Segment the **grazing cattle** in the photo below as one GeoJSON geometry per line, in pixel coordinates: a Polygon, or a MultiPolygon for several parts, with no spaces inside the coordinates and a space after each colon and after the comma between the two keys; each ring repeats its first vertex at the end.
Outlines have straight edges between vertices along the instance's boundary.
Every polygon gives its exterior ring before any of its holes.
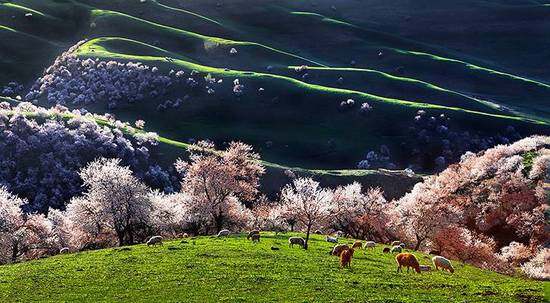
{"type": "Polygon", "coordinates": [[[395,246],[401,245],[399,244],[402,242],[398,241],[393,241],[391,244],[392,247],[395,246]]]}
{"type": "Polygon", "coordinates": [[[361,241],[359,240],[357,240],[353,243],[352,248],[355,249],[361,249],[363,245],[361,241]]]}
{"type": "Polygon", "coordinates": [[[351,248],[346,244],[340,244],[333,247],[331,254],[335,256],[340,256],[341,253],[346,250],[348,250],[351,248]]]}
{"type": "Polygon", "coordinates": [[[252,236],[256,234],[260,234],[260,231],[258,230],[253,230],[249,232],[247,236],[247,240],[251,238],[252,236]]]}
{"type": "Polygon", "coordinates": [[[354,249],[352,248],[345,250],[340,254],[340,267],[342,268],[347,267],[351,268],[351,263],[354,252],[354,249]]]}
{"type": "Polygon", "coordinates": [[[390,248],[389,247],[385,247],[383,250],[383,253],[390,253],[390,248]]]}
{"type": "Polygon", "coordinates": [[[226,229],[222,229],[217,235],[217,237],[224,237],[229,235],[230,233],[230,231],[226,229]]]}
{"type": "Polygon", "coordinates": [[[153,236],[146,242],[147,246],[156,245],[163,245],[162,239],[164,239],[160,236],[153,236]]]}
{"type": "Polygon", "coordinates": [[[402,251],[402,247],[400,246],[393,246],[390,251],[392,253],[401,253],[402,251]]]}
{"type": "Polygon", "coordinates": [[[70,251],[68,247],[64,247],[60,249],[59,253],[62,254],[66,254],[70,252],[68,251],[70,251]]]}
{"type": "Polygon", "coordinates": [[[260,234],[253,234],[250,238],[252,241],[253,242],[260,242],[260,234]]]}
{"type": "Polygon", "coordinates": [[[376,245],[377,244],[373,241],[367,241],[366,243],[365,241],[364,247],[365,249],[368,248],[374,249],[376,245]]]}
{"type": "Polygon", "coordinates": [[[439,268],[449,271],[450,273],[454,273],[454,268],[449,260],[441,256],[436,256],[432,258],[432,261],[435,268],[435,270],[439,270],[439,268]]]}
{"type": "Polygon", "coordinates": [[[303,248],[305,248],[305,240],[301,237],[290,237],[288,240],[290,248],[291,247],[292,247],[296,244],[302,247],[303,248]]]}
{"type": "Polygon", "coordinates": [[[338,243],[338,238],[329,236],[326,236],[326,241],[330,243],[338,243]]]}
{"type": "Polygon", "coordinates": [[[413,254],[407,253],[399,253],[396,257],[396,261],[398,264],[397,272],[402,272],[402,267],[407,267],[407,272],[409,272],[409,269],[412,268],[418,273],[421,273],[421,271],[419,263],[417,259],[413,254]]]}

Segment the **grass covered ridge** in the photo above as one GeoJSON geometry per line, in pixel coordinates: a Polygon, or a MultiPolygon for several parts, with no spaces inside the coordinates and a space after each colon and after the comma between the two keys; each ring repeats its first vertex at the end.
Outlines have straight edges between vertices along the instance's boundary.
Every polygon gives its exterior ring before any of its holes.
{"type": "MultiPolygon", "coordinates": [[[[232,236],[226,239],[202,237],[166,242],[163,246],[149,247],[142,245],[56,256],[40,260],[0,267],[0,302],[11,302],[52,301],[106,302],[123,301],[141,302],[164,301],[195,302],[215,301],[222,302],[327,302],[331,301],[376,302],[543,302],[544,283],[506,276],[455,263],[456,272],[452,275],[446,272],[408,273],[396,273],[395,255],[382,253],[383,247],[379,245],[374,251],[357,251],[352,263],[352,269],[339,269],[337,258],[328,254],[333,245],[324,241],[324,236],[314,235],[308,251],[297,247],[289,248],[287,242],[288,234],[263,233],[260,244],[252,244],[244,235],[232,236]],[[279,251],[270,250],[272,246],[280,247],[279,251]]],[[[430,259],[423,254],[415,253],[422,265],[431,263],[430,259]]]]}

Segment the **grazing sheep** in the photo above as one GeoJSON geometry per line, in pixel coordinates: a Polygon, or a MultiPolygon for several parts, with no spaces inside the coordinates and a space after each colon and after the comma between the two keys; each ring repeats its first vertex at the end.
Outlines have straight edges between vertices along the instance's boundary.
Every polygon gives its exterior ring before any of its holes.
{"type": "Polygon", "coordinates": [[[64,254],[69,253],[69,249],[68,247],[65,247],[61,248],[59,252],[60,254],[64,254]]]}
{"type": "Polygon", "coordinates": [[[409,272],[409,269],[412,268],[418,273],[421,273],[421,271],[419,263],[417,259],[413,254],[407,253],[399,253],[396,257],[396,261],[398,264],[397,272],[402,272],[402,267],[407,267],[407,272],[409,272]]]}
{"type": "Polygon", "coordinates": [[[162,239],[164,239],[160,236],[153,236],[146,242],[147,246],[156,245],[161,244],[159,245],[163,245],[162,239]]]}
{"type": "Polygon", "coordinates": [[[420,270],[423,271],[431,271],[431,266],[429,265],[420,265],[420,270]]]}
{"type": "Polygon", "coordinates": [[[383,253],[390,253],[390,248],[389,247],[385,247],[383,250],[383,253]]]}
{"type": "Polygon", "coordinates": [[[342,231],[336,231],[335,234],[336,237],[343,237],[344,236],[344,232],[342,231]]]}
{"type": "Polygon", "coordinates": [[[347,267],[351,268],[351,261],[354,253],[354,249],[352,248],[345,250],[340,254],[340,267],[342,268],[347,267]]]}
{"type": "Polygon", "coordinates": [[[326,241],[330,243],[338,243],[338,238],[329,236],[326,236],[326,241]]]}
{"type": "Polygon", "coordinates": [[[436,256],[441,255],[441,252],[437,250],[433,250],[429,252],[430,255],[434,255],[436,256]]]}
{"type": "Polygon", "coordinates": [[[449,271],[450,273],[454,273],[454,268],[449,260],[441,256],[436,256],[432,258],[432,261],[435,268],[435,270],[439,270],[439,268],[449,271]]]}
{"type": "Polygon", "coordinates": [[[217,237],[221,237],[228,236],[230,233],[230,231],[226,229],[224,229],[220,231],[217,235],[217,237]]]}
{"type": "Polygon", "coordinates": [[[402,251],[402,247],[400,246],[393,246],[390,251],[392,253],[401,253],[402,251]]]}
{"type": "Polygon", "coordinates": [[[258,233],[259,234],[254,234],[250,237],[253,243],[254,242],[260,242],[260,234],[258,233]]]}
{"type": "Polygon", "coordinates": [[[189,237],[188,233],[184,233],[182,237],[184,238],[188,238],[189,237]]]}
{"type": "Polygon", "coordinates": [[[256,234],[260,234],[260,231],[258,230],[253,230],[249,232],[247,236],[247,240],[251,238],[252,236],[256,234]]]}
{"type": "Polygon", "coordinates": [[[397,246],[401,244],[401,242],[399,241],[393,241],[391,244],[391,246],[397,246]]]}
{"type": "Polygon", "coordinates": [[[352,247],[352,249],[361,249],[363,245],[361,241],[360,240],[356,240],[353,244],[352,247]]]}
{"type": "Polygon", "coordinates": [[[351,248],[346,244],[340,244],[333,247],[331,254],[335,256],[340,256],[341,253],[346,250],[348,250],[351,248]]]}
{"type": "Polygon", "coordinates": [[[365,249],[368,248],[374,249],[376,245],[377,244],[373,241],[367,241],[366,243],[365,241],[364,247],[365,249]]]}
{"type": "Polygon", "coordinates": [[[301,237],[290,237],[288,240],[290,248],[291,247],[296,244],[302,247],[303,249],[305,246],[305,240],[301,237]]]}
{"type": "Polygon", "coordinates": [[[320,235],[321,235],[324,233],[320,230],[315,230],[315,232],[313,233],[320,235]]]}
{"type": "Polygon", "coordinates": [[[399,246],[401,246],[404,250],[406,248],[406,244],[404,243],[400,243],[399,246]]]}

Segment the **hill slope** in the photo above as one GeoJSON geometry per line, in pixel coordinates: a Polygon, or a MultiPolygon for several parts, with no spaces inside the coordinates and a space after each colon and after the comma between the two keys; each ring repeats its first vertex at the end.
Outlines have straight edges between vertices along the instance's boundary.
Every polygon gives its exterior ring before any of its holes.
{"type": "MultiPolygon", "coordinates": [[[[509,277],[471,267],[455,264],[456,270],[453,275],[446,272],[410,273],[397,273],[393,254],[383,254],[380,246],[373,251],[357,251],[351,269],[339,269],[337,258],[327,254],[332,246],[320,236],[314,236],[309,250],[305,251],[297,247],[289,248],[286,241],[288,235],[275,236],[271,234],[263,236],[260,244],[252,244],[242,236],[221,239],[206,237],[187,239],[185,243],[170,241],[159,247],[147,247],[143,245],[58,256],[30,262],[0,267],[0,302],[56,301],[78,301],[82,302],[115,301],[149,302],[154,301],[217,302],[310,302],[347,301],[392,302],[543,302],[543,291],[544,283],[509,277]],[[270,246],[280,247],[280,251],[271,251],[270,246]]],[[[422,264],[428,264],[429,260],[419,253],[415,253],[422,264]]]]}
{"type": "MultiPolygon", "coordinates": [[[[220,143],[232,140],[241,140],[254,145],[268,161],[283,165],[317,169],[348,169],[356,167],[369,151],[388,146],[398,167],[405,168],[413,154],[404,151],[417,109],[427,109],[430,115],[446,115],[457,132],[465,132],[475,140],[494,135],[503,136],[510,125],[523,136],[535,133],[548,133],[550,89],[548,74],[539,67],[541,59],[549,56],[543,34],[548,25],[548,7],[528,1],[469,1],[462,4],[437,4],[418,3],[415,11],[409,3],[376,1],[363,6],[354,0],[342,1],[336,5],[331,1],[265,1],[260,5],[251,5],[245,0],[220,1],[174,0],[126,1],[70,0],[49,1],[16,0],[0,2],[0,39],[11,43],[0,46],[0,86],[14,79],[29,86],[52,61],[55,56],[86,37],[91,40],[77,52],[83,58],[99,58],[103,60],[140,61],[157,66],[167,73],[170,69],[197,70],[199,79],[210,73],[225,82],[213,95],[194,94],[192,104],[170,112],[158,113],[155,107],[167,99],[183,97],[190,92],[179,87],[169,95],[148,99],[136,106],[111,110],[102,102],[88,108],[96,112],[112,112],[126,120],[145,119],[151,130],[170,138],[184,142],[191,138],[208,138],[220,143]],[[245,95],[240,98],[233,96],[230,85],[237,78],[245,84],[245,95]],[[473,27],[458,31],[464,25],[454,14],[467,16],[482,32],[479,36],[473,27]],[[353,98],[357,104],[353,111],[340,110],[339,103],[353,98]],[[368,102],[373,109],[366,117],[357,113],[362,102],[368,102]],[[307,74],[295,72],[295,66],[308,65],[307,74]],[[239,51],[237,55],[229,55],[231,47],[239,51]],[[457,39],[452,39],[445,35],[446,30],[457,39]],[[266,89],[263,95],[258,94],[258,88],[266,89]],[[437,24],[430,33],[429,23],[437,24]],[[397,18],[404,18],[407,22],[395,22],[397,18]]],[[[434,167],[434,159],[443,153],[437,150],[422,169],[429,172],[434,167]]]]}

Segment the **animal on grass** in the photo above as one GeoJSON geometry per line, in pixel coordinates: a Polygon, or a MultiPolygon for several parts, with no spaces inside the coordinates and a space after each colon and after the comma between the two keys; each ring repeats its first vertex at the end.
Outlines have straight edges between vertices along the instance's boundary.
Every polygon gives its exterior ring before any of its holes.
{"type": "Polygon", "coordinates": [[[407,253],[399,253],[396,257],[396,262],[398,263],[397,272],[402,272],[402,267],[407,267],[407,272],[409,272],[409,269],[412,268],[418,273],[421,273],[421,271],[419,263],[417,259],[413,254],[407,253]]]}
{"type": "Polygon", "coordinates": [[[402,247],[398,245],[397,246],[393,246],[391,249],[391,253],[401,253],[402,251],[402,247]]]}
{"type": "Polygon", "coordinates": [[[253,234],[250,238],[252,241],[253,242],[260,242],[260,234],[253,234]]]}
{"type": "Polygon", "coordinates": [[[326,236],[326,241],[330,243],[338,243],[338,238],[329,236],[326,236]]]}
{"type": "Polygon", "coordinates": [[[376,245],[377,244],[373,241],[366,241],[364,245],[365,250],[366,249],[369,248],[374,249],[376,245]]]}
{"type": "Polygon", "coordinates": [[[260,234],[260,231],[258,230],[253,230],[249,232],[247,236],[247,240],[251,238],[252,236],[256,234],[260,234]]]}
{"type": "Polygon", "coordinates": [[[396,246],[400,245],[401,241],[393,241],[391,244],[391,246],[396,246]]]}
{"type": "Polygon", "coordinates": [[[351,248],[346,244],[341,244],[334,246],[334,247],[331,252],[332,255],[336,256],[340,256],[343,251],[348,250],[351,248]]]}
{"type": "Polygon", "coordinates": [[[222,230],[218,232],[217,237],[224,237],[229,236],[230,232],[230,231],[226,229],[222,229],[222,230]]]}
{"type": "Polygon", "coordinates": [[[399,246],[401,246],[404,250],[406,248],[406,244],[404,243],[400,243],[399,246]]]}
{"type": "Polygon", "coordinates": [[[60,249],[59,253],[61,254],[65,254],[69,253],[69,249],[68,247],[64,247],[60,249]]]}
{"type": "Polygon", "coordinates": [[[352,248],[355,249],[361,249],[363,245],[361,241],[359,240],[357,240],[353,243],[352,248]]]}
{"type": "Polygon", "coordinates": [[[156,245],[163,245],[162,239],[164,239],[160,236],[153,236],[146,242],[147,246],[156,245]]]}
{"type": "Polygon", "coordinates": [[[383,253],[390,253],[390,248],[389,247],[385,247],[383,250],[383,253]]]}
{"type": "Polygon", "coordinates": [[[354,252],[354,250],[353,248],[349,248],[349,249],[342,251],[342,253],[340,255],[340,268],[344,268],[347,267],[351,268],[351,263],[354,252]]]}
{"type": "Polygon", "coordinates": [[[303,249],[305,246],[305,240],[301,237],[290,237],[288,240],[290,248],[291,246],[292,248],[295,244],[301,246],[303,249]]]}
{"type": "Polygon", "coordinates": [[[420,270],[423,271],[431,271],[431,266],[429,265],[420,265],[420,270]]]}
{"type": "Polygon", "coordinates": [[[439,270],[440,268],[443,270],[449,271],[450,273],[454,273],[454,268],[449,260],[441,256],[436,256],[432,258],[432,261],[435,268],[435,270],[439,270]]]}

